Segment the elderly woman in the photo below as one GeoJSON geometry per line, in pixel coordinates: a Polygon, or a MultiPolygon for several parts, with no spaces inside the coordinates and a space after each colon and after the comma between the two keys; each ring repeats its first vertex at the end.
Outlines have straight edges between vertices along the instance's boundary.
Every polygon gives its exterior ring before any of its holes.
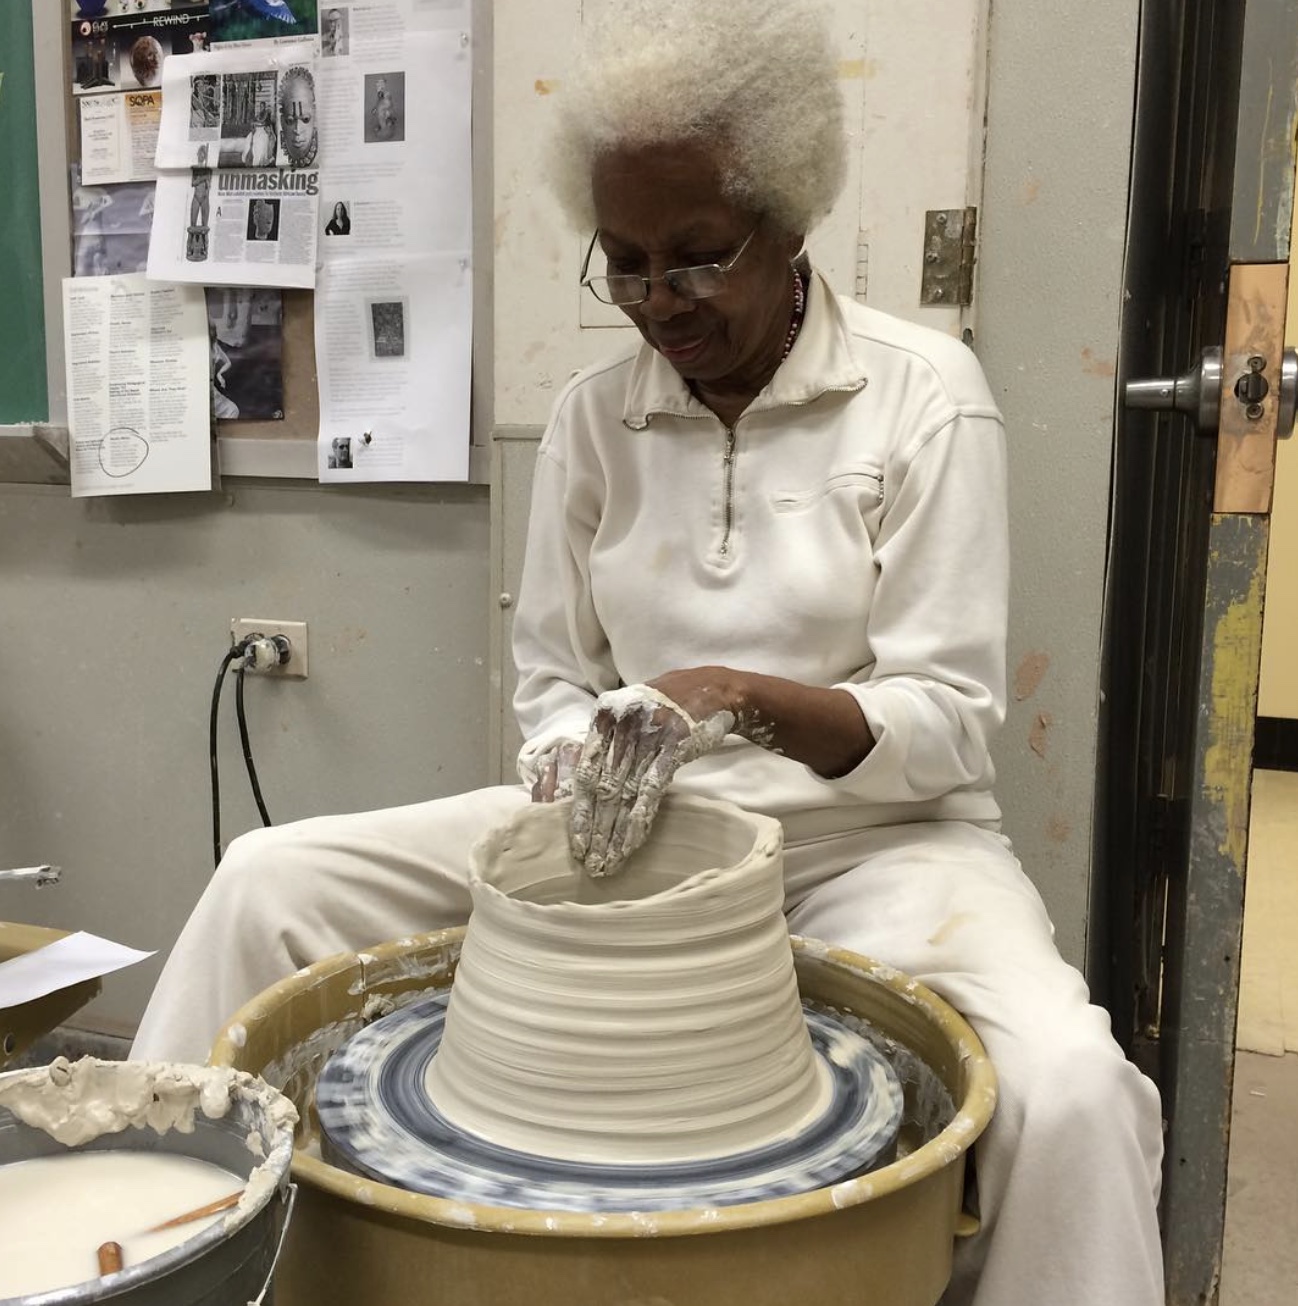
{"type": "Polygon", "coordinates": [[[465,919],[468,848],[521,804],[572,792],[571,846],[592,874],[613,873],[650,827],[664,787],[729,799],[780,818],[786,834],[787,913],[791,929],[890,961],[933,987],[971,1019],[1001,1075],[1000,1107],[976,1154],[982,1233],[960,1246],[948,1301],[991,1306],[1155,1306],[1163,1300],[1155,1202],[1162,1150],[1158,1093],[1123,1057],[1078,973],[1059,958],[1043,904],[999,832],[988,743],[1003,718],[1007,595],[1005,452],[1001,420],[975,358],[960,342],[839,298],[800,256],[807,231],[830,208],[841,183],[845,150],[834,54],[823,28],[792,0],[735,0],[727,6],[644,0],[619,5],[608,41],[596,39],[566,93],[557,185],[571,214],[595,234],[581,278],[594,294],[624,310],[643,343],[577,375],[559,397],[540,449],[515,641],[524,788],[498,788],[386,812],[323,818],[245,836],[234,842],[175,950],[140,1031],[135,1054],[201,1058],[222,1020],[257,990],[324,954],[465,919]]]}

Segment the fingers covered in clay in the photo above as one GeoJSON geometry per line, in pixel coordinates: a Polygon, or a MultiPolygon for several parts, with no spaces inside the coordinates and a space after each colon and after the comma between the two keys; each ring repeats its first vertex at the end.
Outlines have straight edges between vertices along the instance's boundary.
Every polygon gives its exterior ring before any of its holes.
{"type": "Polygon", "coordinates": [[[562,740],[541,754],[536,763],[537,778],[531,789],[532,802],[552,802],[571,795],[573,774],[582,752],[582,742],[574,740],[562,740]]]}
{"type": "Polygon", "coordinates": [[[678,768],[718,746],[733,725],[733,714],[718,710],[703,721],[696,721],[659,691],[639,684],[601,696],[573,778],[573,806],[570,821],[570,842],[573,855],[593,877],[612,874],[646,841],[664,794],[678,768]]]}

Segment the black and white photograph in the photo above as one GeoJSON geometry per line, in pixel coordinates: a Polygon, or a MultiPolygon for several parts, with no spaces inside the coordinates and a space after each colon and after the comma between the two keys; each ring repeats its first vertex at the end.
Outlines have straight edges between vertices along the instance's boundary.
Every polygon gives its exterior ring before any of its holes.
{"type": "Polygon", "coordinates": [[[386,73],[366,74],[364,78],[364,142],[369,143],[398,142],[405,140],[405,74],[402,70],[386,73]]]}
{"type": "Polygon", "coordinates": [[[354,466],[352,454],[352,441],[350,437],[334,437],[331,441],[330,448],[327,458],[327,466],[331,469],[350,469],[354,466]]]}
{"type": "Polygon", "coordinates": [[[191,139],[200,137],[220,126],[221,116],[220,91],[220,76],[213,74],[203,74],[190,78],[190,113],[189,122],[191,139]]]}
{"type": "Polygon", "coordinates": [[[275,110],[277,79],[274,72],[226,73],[221,79],[222,136],[219,163],[220,167],[275,167],[277,147],[276,115],[275,110]]]}
{"type": "Polygon", "coordinates": [[[334,5],[324,9],[321,14],[321,57],[344,57],[349,54],[350,14],[347,7],[334,5]]]}
{"type": "Polygon", "coordinates": [[[205,143],[198,148],[198,165],[191,169],[191,192],[189,218],[186,230],[186,259],[191,262],[206,261],[209,253],[209,234],[210,194],[212,170],[207,164],[209,146],[205,143]]]}
{"type": "Polygon", "coordinates": [[[337,199],[327,211],[327,218],[324,230],[326,236],[346,236],[350,234],[351,228],[350,205],[345,201],[337,199]]]}
{"type": "Polygon", "coordinates": [[[210,200],[210,190],[212,170],[208,164],[208,146],[203,144],[199,146],[197,165],[191,169],[191,204],[189,222],[190,228],[206,228],[209,222],[210,200]]]}
{"type": "Polygon", "coordinates": [[[281,166],[294,167],[307,167],[315,160],[318,147],[318,132],[314,77],[310,69],[303,66],[293,66],[281,73],[278,93],[281,166]]]}
{"type": "Polygon", "coordinates": [[[147,262],[155,192],[154,183],[130,183],[107,186],[82,186],[74,167],[72,194],[74,276],[121,275],[145,271],[147,262]]]}
{"type": "Polygon", "coordinates": [[[275,242],[279,239],[280,199],[257,196],[249,201],[246,236],[249,241],[266,242],[275,242]]]}
{"type": "Polygon", "coordinates": [[[369,318],[371,353],[375,359],[401,359],[406,357],[408,348],[407,329],[407,300],[384,299],[369,301],[369,318]]]}
{"type": "Polygon", "coordinates": [[[212,406],[214,415],[221,420],[281,420],[283,416],[282,333],[282,294],[276,289],[235,287],[221,288],[209,287],[205,293],[212,354],[212,406]]]}

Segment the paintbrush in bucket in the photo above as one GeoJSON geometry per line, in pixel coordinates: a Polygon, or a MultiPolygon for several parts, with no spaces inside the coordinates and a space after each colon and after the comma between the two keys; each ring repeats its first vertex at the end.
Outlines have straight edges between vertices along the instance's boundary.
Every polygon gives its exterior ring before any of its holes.
{"type": "MultiPolygon", "coordinates": [[[[179,1226],[233,1208],[241,1198],[244,1190],[238,1190],[230,1194],[149,1228],[144,1233],[154,1233],[179,1226]]],[[[114,1241],[108,1241],[98,1246],[97,1253],[100,1276],[120,1271],[124,1263],[122,1246],[114,1241]]]]}
{"type": "Polygon", "coordinates": [[[144,1232],[153,1233],[174,1227],[233,1208],[239,1201],[245,1190],[238,1190],[221,1198],[154,1226],[144,1232]]]}

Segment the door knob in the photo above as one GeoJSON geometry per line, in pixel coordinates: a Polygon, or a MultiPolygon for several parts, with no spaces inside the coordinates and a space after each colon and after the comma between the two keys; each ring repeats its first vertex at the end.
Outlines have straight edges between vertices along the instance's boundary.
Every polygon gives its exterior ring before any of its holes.
{"type": "Polygon", "coordinates": [[[1136,380],[1125,382],[1124,403],[1128,408],[1182,412],[1195,421],[1199,434],[1212,434],[1217,430],[1222,379],[1222,349],[1213,345],[1203,350],[1199,362],[1180,377],[1172,379],[1136,380]]]}
{"type": "Polygon", "coordinates": [[[1298,404],[1298,349],[1290,347],[1282,351],[1278,414],[1277,415],[1277,438],[1288,438],[1292,435],[1295,423],[1295,411],[1298,404]]]}
{"type": "MultiPolygon", "coordinates": [[[[1182,412],[1192,419],[1200,434],[1214,434],[1218,428],[1223,379],[1222,349],[1214,346],[1203,349],[1199,363],[1178,378],[1127,381],[1124,388],[1124,406],[1136,409],[1182,412]]],[[[1289,348],[1282,351],[1280,375],[1278,383],[1277,438],[1288,438],[1293,432],[1298,396],[1298,350],[1289,348]]],[[[1275,381],[1265,375],[1265,361],[1259,357],[1249,360],[1249,366],[1232,384],[1232,392],[1250,418],[1260,418],[1263,412],[1262,401],[1271,391],[1275,381]]]]}

